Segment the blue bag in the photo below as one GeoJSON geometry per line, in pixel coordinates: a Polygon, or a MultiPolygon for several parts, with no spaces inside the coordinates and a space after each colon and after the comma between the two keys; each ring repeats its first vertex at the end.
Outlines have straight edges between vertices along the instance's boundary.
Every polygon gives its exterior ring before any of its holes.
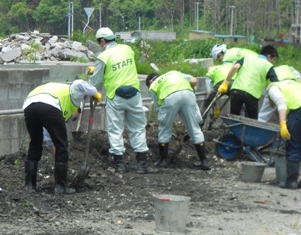
{"type": "Polygon", "coordinates": [[[138,90],[135,88],[131,86],[123,86],[119,87],[116,91],[116,95],[117,95],[121,97],[127,99],[131,98],[137,94],[138,90]]]}

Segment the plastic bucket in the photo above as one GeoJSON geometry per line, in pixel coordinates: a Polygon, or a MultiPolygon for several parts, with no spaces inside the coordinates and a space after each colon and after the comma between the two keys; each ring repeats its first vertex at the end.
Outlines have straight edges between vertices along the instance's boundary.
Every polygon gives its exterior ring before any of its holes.
{"type": "Polygon", "coordinates": [[[260,182],[264,171],[267,164],[255,162],[241,162],[242,166],[243,176],[244,182],[260,182]]]}
{"type": "Polygon", "coordinates": [[[156,223],[155,231],[159,233],[172,234],[176,233],[183,234],[185,233],[186,225],[186,220],[189,208],[190,198],[185,196],[167,195],[153,195],[154,199],[155,215],[155,225],[156,223]]]}
{"type": "Polygon", "coordinates": [[[275,162],[276,180],[278,184],[279,182],[279,186],[283,186],[283,188],[286,184],[287,173],[286,164],[286,158],[284,156],[280,157],[281,156],[275,156],[274,158],[275,162]]]}

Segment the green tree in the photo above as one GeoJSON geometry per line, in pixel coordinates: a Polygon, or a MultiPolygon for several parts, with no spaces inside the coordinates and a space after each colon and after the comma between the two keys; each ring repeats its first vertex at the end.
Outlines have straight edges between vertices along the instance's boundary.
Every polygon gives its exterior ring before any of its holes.
{"type": "Polygon", "coordinates": [[[66,34],[66,25],[67,27],[66,17],[68,9],[68,2],[63,0],[41,0],[39,4],[33,13],[33,19],[37,22],[38,28],[40,31],[42,29],[44,31],[57,34],[62,33],[66,34]]]}
{"type": "Polygon", "coordinates": [[[7,15],[12,25],[18,25],[18,29],[22,31],[27,30],[25,31],[29,31],[31,27],[30,28],[31,17],[32,11],[26,3],[27,2],[19,2],[12,5],[7,15]]]}
{"type": "Polygon", "coordinates": [[[146,16],[152,9],[152,1],[146,0],[112,0],[108,6],[108,10],[110,10],[113,14],[111,17],[111,19],[118,23],[119,27],[117,30],[124,30],[126,26],[127,28],[131,30],[138,30],[139,28],[139,16],[140,18],[140,25],[141,29],[146,29],[148,20],[147,22],[146,16]]]}

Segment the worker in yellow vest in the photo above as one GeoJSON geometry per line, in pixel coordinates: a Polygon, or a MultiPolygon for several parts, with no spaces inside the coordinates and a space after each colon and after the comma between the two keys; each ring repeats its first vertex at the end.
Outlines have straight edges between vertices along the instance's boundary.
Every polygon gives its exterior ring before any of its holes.
{"type": "Polygon", "coordinates": [[[301,83],[297,81],[289,80],[284,80],[284,81],[272,83],[267,87],[267,91],[272,105],[276,105],[278,110],[280,125],[280,133],[282,138],[286,140],[286,151],[287,167],[286,165],[287,172],[287,176],[286,183],[285,187],[289,189],[296,189],[301,186],[301,181],[298,186],[299,169],[299,165],[301,160],[301,101],[300,97],[301,91],[301,83]]]}
{"type": "MultiPolygon", "coordinates": [[[[282,65],[274,68],[275,71],[277,75],[279,81],[292,80],[297,81],[300,77],[300,73],[294,69],[294,68],[287,65],[282,65]]],[[[273,116],[277,108],[278,107],[271,107],[270,104],[269,99],[267,93],[264,97],[263,102],[259,111],[258,117],[258,121],[264,122],[268,122],[273,116]]]]}
{"type": "Polygon", "coordinates": [[[138,77],[133,50],[128,45],[122,44],[117,44],[115,40],[116,37],[110,28],[104,27],[98,30],[96,34],[96,39],[103,50],[96,60],[95,68],[88,68],[88,73],[91,74],[89,81],[90,84],[98,88],[103,81],[106,97],[106,118],[110,147],[109,152],[114,158],[114,167],[116,172],[123,173],[127,170],[123,160],[123,155],[125,151],[123,138],[124,122],[125,121],[129,131],[130,144],[136,154],[137,162],[137,173],[140,174],[150,173],[154,171],[147,163],[146,154],[148,151],[146,140],[146,119],[142,102],[142,97],[140,91],[140,84],[138,77]]]}
{"type": "MultiPolygon", "coordinates": [[[[206,95],[200,109],[202,114],[204,113],[207,108],[212,102],[218,92],[219,87],[223,82],[226,78],[230,70],[233,66],[233,63],[224,63],[226,64],[219,65],[209,68],[207,73],[206,75],[206,79],[210,79],[211,82],[213,87],[206,95]]],[[[214,109],[214,118],[217,118],[220,114],[220,113],[219,109],[214,109]]],[[[225,94],[229,96],[230,89],[229,89],[228,90],[225,94]]],[[[234,77],[231,79],[235,79],[235,75],[234,77]]],[[[230,88],[231,84],[230,83],[229,88],[230,88]]],[[[214,103],[213,108],[215,105],[214,103]]]]}
{"type": "Polygon", "coordinates": [[[241,59],[245,56],[248,55],[252,55],[257,56],[259,55],[255,52],[251,50],[243,48],[239,48],[235,47],[233,48],[227,49],[226,44],[216,44],[212,49],[211,53],[213,58],[224,64],[227,63],[234,63],[241,59]]]}
{"type": "Polygon", "coordinates": [[[234,64],[227,77],[217,90],[221,93],[226,93],[233,76],[236,74],[235,80],[233,82],[230,91],[230,101],[231,109],[230,113],[235,115],[239,115],[244,104],[246,109],[248,117],[254,119],[258,120],[258,102],[261,97],[263,92],[267,85],[269,80],[273,82],[279,81],[273,67],[273,63],[277,60],[278,54],[276,48],[271,45],[266,45],[268,46],[263,47],[259,56],[250,55],[246,55],[241,59],[234,64]]]}
{"type": "Polygon", "coordinates": [[[168,153],[168,147],[172,133],[173,123],[176,116],[178,114],[183,122],[188,133],[195,145],[197,152],[202,164],[202,168],[205,170],[210,170],[210,164],[206,156],[205,143],[204,136],[199,126],[198,115],[195,115],[196,111],[196,98],[194,92],[194,88],[197,82],[196,78],[190,75],[186,75],[177,71],[170,71],[160,76],[155,73],[148,75],[146,79],[146,84],[149,89],[150,94],[154,102],[155,107],[158,114],[158,122],[159,126],[158,131],[159,160],[155,165],[163,167],[167,167],[166,160],[168,153]]]}
{"type": "Polygon", "coordinates": [[[68,187],[67,173],[69,156],[68,151],[67,129],[65,123],[79,107],[85,96],[93,96],[99,103],[101,99],[101,94],[97,92],[96,88],[90,85],[86,82],[82,80],[75,80],[71,85],[51,82],[44,85],[39,86],[29,93],[24,102],[23,107],[26,125],[30,138],[30,142],[28,151],[27,160],[25,163],[25,186],[30,190],[36,190],[38,163],[41,159],[43,147],[43,126],[47,130],[53,142],[56,149],[55,154],[55,192],[58,193],[68,194],[75,193],[75,189],[68,187]]]}

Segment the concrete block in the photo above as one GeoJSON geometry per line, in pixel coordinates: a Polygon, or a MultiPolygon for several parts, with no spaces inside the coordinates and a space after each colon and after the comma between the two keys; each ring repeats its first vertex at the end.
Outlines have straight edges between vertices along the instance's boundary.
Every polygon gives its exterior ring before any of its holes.
{"type": "Polygon", "coordinates": [[[8,87],[9,92],[8,97],[9,100],[20,99],[21,99],[21,84],[10,84],[8,87]]]}
{"type": "Polygon", "coordinates": [[[0,100],[0,110],[8,110],[8,104],[7,99],[3,100],[0,100]]]}
{"type": "Polygon", "coordinates": [[[88,40],[85,44],[86,47],[96,55],[98,55],[102,50],[100,46],[96,43],[92,41],[88,40]]]}
{"type": "Polygon", "coordinates": [[[16,69],[18,70],[9,70],[10,74],[11,74],[10,77],[9,84],[22,84],[24,81],[24,70],[20,69],[16,69]]]}
{"type": "Polygon", "coordinates": [[[8,85],[8,84],[10,80],[10,72],[9,70],[1,69],[0,67],[0,78],[1,86],[0,90],[2,87],[3,86],[8,85]]]}
{"type": "Polygon", "coordinates": [[[86,60],[87,62],[88,60],[88,58],[85,53],[78,51],[71,50],[67,48],[66,49],[60,50],[58,53],[58,57],[63,60],[68,60],[68,61],[73,58],[82,59],[86,60]]]}
{"type": "Polygon", "coordinates": [[[8,110],[15,109],[20,109],[22,108],[23,100],[24,99],[12,99],[14,100],[9,100],[7,101],[8,105],[8,109],[7,107],[8,110]]]}
{"type": "Polygon", "coordinates": [[[1,156],[19,151],[22,142],[24,138],[28,135],[27,132],[24,119],[24,115],[22,114],[15,114],[13,115],[0,115],[0,130],[1,128],[0,137],[0,148],[1,150],[0,154],[1,156]]]}
{"type": "Polygon", "coordinates": [[[17,58],[21,56],[22,54],[21,49],[19,48],[15,48],[7,52],[2,54],[1,57],[3,61],[8,62],[12,61],[17,58]]]}
{"type": "Polygon", "coordinates": [[[24,81],[25,84],[35,84],[37,86],[42,84],[42,80],[46,78],[49,78],[49,69],[40,69],[34,68],[36,69],[31,69],[25,70],[23,71],[24,81]]]}
{"type": "Polygon", "coordinates": [[[33,84],[22,84],[21,87],[22,85],[21,92],[22,90],[21,98],[22,104],[23,102],[28,95],[33,89],[37,87],[37,85],[33,84]]]}
{"type": "MultiPolygon", "coordinates": [[[[1,82],[0,91],[0,100],[5,100],[5,102],[8,98],[8,87],[9,87],[7,83],[3,84],[1,82]]],[[[6,79],[0,79],[0,82],[8,80],[6,79]]]]}

